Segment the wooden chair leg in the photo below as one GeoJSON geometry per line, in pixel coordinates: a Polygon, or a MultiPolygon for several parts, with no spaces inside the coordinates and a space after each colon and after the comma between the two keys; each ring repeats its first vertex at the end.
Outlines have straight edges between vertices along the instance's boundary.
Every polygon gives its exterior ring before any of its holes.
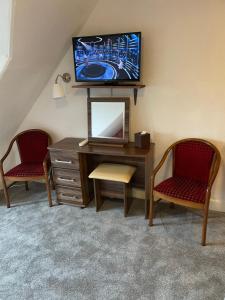
{"type": "Polygon", "coordinates": [[[52,200],[51,193],[51,189],[49,181],[48,174],[49,173],[45,172],[45,180],[46,188],[48,196],[49,207],[52,207],[52,200]]]}
{"type": "Polygon", "coordinates": [[[3,176],[2,181],[4,194],[7,206],[7,208],[10,208],[10,202],[7,186],[4,178],[3,176]]]}
{"type": "Polygon", "coordinates": [[[55,190],[55,186],[53,178],[53,173],[52,168],[50,172],[50,177],[51,187],[54,191],[55,190]]]}
{"type": "Polygon", "coordinates": [[[100,209],[104,201],[103,200],[101,196],[100,189],[100,183],[98,179],[93,179],[94,185],[94,191],[95,199],[96,211],[97,213],[100,209]]]}
{"type": "Polygon", "coordinates": [[[29,189],[28,183],[29,182],[25,181],[25,190],[28,191],[29,189]]]}
{"type": "Polygon", "coordinates": [[[149,216],[149,226],[153,226],[153,222],[154,210],[154,195],[153,193],[150,199],[150,203],[149,216]]]}
{"type": "Polygon", "coordinates": [[[125,183],[123,185],[124,202],[124,217],[127,217],[130,207],[132,203],[132,199],[129,194],[129,184],[125,183]]]}
{"type": "Polygon", "coordinates": [[[52,207],[52,203],[51,190],[50,181],[49,183],[50,179],[50,175],[48,171],[47,163],[45,162],[43,164],[44,172],[45,182],[46,184],[46,188],[48,196],[49,207],[52,207]]]}
{"type": "Polygon", "coordinates": [[[51,189],[48,178],[46,178],[46,186],[48,197],[49,207],[52,207],[52,200],[51,193],[51,189]]]}
{"type": "Polygon", "coordinates": [[[206,245],[206,236],[207,230],[208,214],[208,208],[207,206],[204,210],[203,222],[202,227],[202,238],[201,245],[204,246],[206,245]]]}

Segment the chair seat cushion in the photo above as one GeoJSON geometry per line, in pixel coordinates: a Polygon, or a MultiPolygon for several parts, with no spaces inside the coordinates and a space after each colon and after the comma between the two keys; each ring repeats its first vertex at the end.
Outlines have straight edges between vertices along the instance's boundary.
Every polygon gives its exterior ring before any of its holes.
{"type": "Polygon", "coordinates": [[[206,191],[207,185],[203,183],[189,179],[181,177],[171,177],[162,182],[155,187],[154,186],[154,190],[160,193],[164,194],[168,196],[185,200],[200,203],[204,203],[205,201],[206,191]]]}
{"type": "Polygon", "coordinates": [[[42,176],[44,175],[44,171],[42,163],[22,163],[9,170],[5,175],[5,176],[20,177],[29,177],[42,176]]]}
{"type": "Polygon", "coordinates": [[[121,182],[126,183],[130,182],[130,180],[134,173],[136,169],[135,167],[127,165],[117,164],[105,163],[101,163],[89,176],[89,178],[105,180],[121,182]]]}

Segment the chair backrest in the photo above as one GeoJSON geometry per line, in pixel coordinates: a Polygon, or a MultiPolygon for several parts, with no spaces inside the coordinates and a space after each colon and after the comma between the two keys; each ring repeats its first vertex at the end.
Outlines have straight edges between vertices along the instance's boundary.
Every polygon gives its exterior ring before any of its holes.
{"type": "Polygon", "coordinates": [[[47,148],[51,140],[50,136],[44,131],[37,129],[33,129],[22,132],[16,136],[16,140],[20,156],[21,162],[25,163],[38,162],[43,162],[48,150],[47,148]]]}
{"type": "MultiPolygon", "coordinates": [[[[178,142],[174,144],[173,149],[173,176],[176,176],[188,178],[207,184],[212,171],[216,162],[220,163],[220,156],[219,152],[215,146],[209,142],[204,140],[196,139],[186,139],[178,142]]],[[[217,167],[216,174],[218,170],[217,167]]]]}

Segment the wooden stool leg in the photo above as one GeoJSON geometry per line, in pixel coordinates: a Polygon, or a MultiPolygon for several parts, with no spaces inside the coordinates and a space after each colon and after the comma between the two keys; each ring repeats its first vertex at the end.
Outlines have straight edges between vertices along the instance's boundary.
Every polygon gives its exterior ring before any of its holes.
{"type": "Polygon", "coordinates": [[[127,217],[130,207],[132,203],[132,199],[129,194],[129,184],[125,183],[123,184],[124,196],[124,217],[127,217]]]}
{"type": "Polygon", "coordinates": [[[29,190],[28,183],[29,182],[25,181],[25,190],[28,191],[29,190]]]}
{"type": "Polygon", "coordinates": [[[100,186],[99,188],[100,183],[98,179],[93,179],[94,185],[94,191],[95,199],[96,211],[97,213],[100,209],[103,203],[103,199],[102,199],[100,191],[100,186]]]}

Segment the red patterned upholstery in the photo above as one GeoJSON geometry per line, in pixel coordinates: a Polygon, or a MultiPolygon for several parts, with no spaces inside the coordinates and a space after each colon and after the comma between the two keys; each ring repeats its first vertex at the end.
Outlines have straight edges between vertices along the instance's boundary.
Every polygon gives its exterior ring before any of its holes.
{"type": "Polygon", "coordinates": [[[205,203],[206,190],[209,178],[210,171],[213,160],[214,154],[215,154],[214,149],[204,142],[192,140],[190,141],[183,141],[175,145],[174,150],[174,166],[173,177],[169,178],[162,182],[154,188],[154,190],[171,197],[178,198],[185,200],[190,201],[201,203],[205,203]]]}
{"type": "Polygon", "coordinates": [[[44,171],[42,163],[21,163],[7,172],[5,175],[5,176],[22,177],[29,177],[38,176],[42,176],[44,175],[44,171]]]}
{"type": "Polygon", "coordinates": [[[41,131],[27,131],[18,136],[17,141],[18,148],[20,153],[21,161],[22,163],[39,162],[43,162],[44,159],[47,153],[48,141],[48,135],[45,133],[41,131]]]}
{"type": "Polygon", "coordinates": [[[175,164],[174,167],[174,172],[173,177],[182,177],[187,178],[198,181],[204,183],[208,182],[210,170],[213,158],[214,153],[214,149],[213,149],[207,144],[200,141],[185,141],[180,143],[175,146],[174,159],[175,164]]]}
{"type": "Polygon", "coordinates": [[[154,186],[154,190],[171,197],[178,198],[185,200],[201,203],[204,203],[205,201],[206,190],[207,184],[187,178],[177,177],[171,177],[162,182],[155,187],[154,186]]]}

